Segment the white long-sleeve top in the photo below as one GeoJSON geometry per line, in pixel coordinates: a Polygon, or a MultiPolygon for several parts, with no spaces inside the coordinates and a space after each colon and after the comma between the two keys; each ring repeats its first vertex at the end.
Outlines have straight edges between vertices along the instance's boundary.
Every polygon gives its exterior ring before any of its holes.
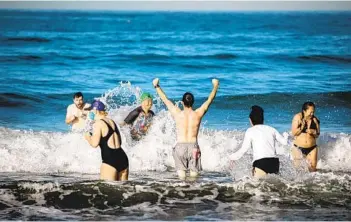
{"type": "Polygon", "coordinates": [[[269,158],[276,157],[276,140],[283,145],[287,145],[288,141],[274,128],[267,125],[263,125],[259,124],[249,128],[245,134],[244,140],[240,149],[229,157],[232,160],[237,160],[241,158],[250,148],[253,148],[253,161],[258,160],[264,158],[269,158]]]}

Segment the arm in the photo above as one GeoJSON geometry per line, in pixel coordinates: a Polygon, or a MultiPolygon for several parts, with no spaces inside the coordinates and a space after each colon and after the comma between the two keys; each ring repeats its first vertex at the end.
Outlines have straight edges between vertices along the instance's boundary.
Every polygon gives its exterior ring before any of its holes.
{"type": "Polygon", "coordinates": [[[120,122],[119,124],[121,127],[127,125],[129,125],[124,121],[120,122]]]}
{"type": "Polygon", "coordinates": [[[124,120],[122,124],[123,125],[129,124],[133,124],[133,123],[139,115],[140,114],[140,110],[139,112],[138,109],[140,107],[138,107],[128,114],[128,115],[124,120]]]}
{"type": "Polygon", "coordinates": [[[65,119],[66,124],[71,124],[77,117],[73,114],[72,113],[70,106],[67,108],[66,118],[65,119]]]}
{"type": "Polygon", "coordinates": [[[86,117],[92,109],[91,104],[87,103],[86,102],[82,111],[82,115],[84,115],[86,117]]]}
{"type": "Polygon", "coordinates": [[[212,80],[213,88],[207,100],[203,103],[201,107],[196,110],[196,112],[198,112],[201,117],[204,116],[215,97],[219,86],[219,81],[216,79],[214,79],[212,80]]]}
{"type": "Polygon", "coordinates": [[[168,109],[172,115],[173,116],[174,116],[181,111],[178,107],[173,104],[167,97],[159,85],[159,79],[157,78],[153,80],[153,86],[155,87],[156,91],[160,97],[161,99],[165,104],[168,109]]]}
{"type": "Polygon", "coordinates": [[[100,141],[101,135],[101,125],[100,121],[95,123],[94,122],[93,129],[93,134],[91,135],[88,133],[85,134],[85,138],[91,146],[95,148],[98,147],[100,141]]]}
{"type": "Polygon", "coordinates": [[[288,139],[285,139],[278,131],[274,129],[274,136],[277,141],[281,144],[286,146],[287,144],[288,146],[288,139]]]}
{"type": "Polygon", "coordinates": [[[293,136],[297,136],[300,135],[306,123],[303,119],[301,122],[299,114],[298,114],[294,116],[292,123],[292,127],[291,129],[293,136]]]}
{"type": "Polygon", "coordinates": [[[246,131],[243,143],[242,143],[241,147],[237,152],[233,153],[230,157],[231,160],[237,160],[241,158],[248,150],[250,147],[251,149],[251,138],[248,132],[249,131],[246,131]]]}

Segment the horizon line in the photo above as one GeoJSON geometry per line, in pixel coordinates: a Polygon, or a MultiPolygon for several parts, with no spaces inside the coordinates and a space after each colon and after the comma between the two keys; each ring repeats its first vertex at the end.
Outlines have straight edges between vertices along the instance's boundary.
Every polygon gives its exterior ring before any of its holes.
{"type": "Polygon", "coordinates": [[[91,12],[351,12],[351,10],[345,9],[217,9],[213,10],[207,9],[198,10],[190,9],[74,9],[42,8],[0,8],[0,11],[48,11],[46,12],[53,11],[75,11],[84,12],[82,11],[91,12]]]}
{"type": "Polygon", "coordinates": [[[144,1],[137,0],[125,1],[80,1],[82,0],[71,1],[0,1],[0,9],[11,10],[48,10],[52,11],[63,10],[72,11],[70,10],[81,11],[186,11],[202,11],[206,12],[211,11],[217,11],[221,12],[226,11],[251,11],[255,12],[260,11],[351,11],[351,1],[266,1],[209,1],[203,0],[173,1],[169,0],[165,1],[150,0],[144,1]]]}

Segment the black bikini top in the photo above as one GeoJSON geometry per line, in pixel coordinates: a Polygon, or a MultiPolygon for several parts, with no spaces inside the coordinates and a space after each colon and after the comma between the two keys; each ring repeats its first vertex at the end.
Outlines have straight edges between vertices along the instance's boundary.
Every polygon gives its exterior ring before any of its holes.
{"type": "MultiPolygon", "coordinates": [[[[319,120],[317,118],[313,117],[311,121],[311,123],[309,129],[315,129],[316,131],[317,127],[315,121],[316,119],[319,124],[319,120]]],[[[308,130],[307,125],[306,123],[302,131],[300,132],[305,133],[307,133],[307,128],[308,130]]]]}

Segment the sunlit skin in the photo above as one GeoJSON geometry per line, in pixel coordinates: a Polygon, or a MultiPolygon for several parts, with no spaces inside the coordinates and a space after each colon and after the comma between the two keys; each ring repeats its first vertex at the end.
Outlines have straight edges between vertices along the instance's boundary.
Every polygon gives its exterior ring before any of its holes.
{"type": "Polygon", "coordinates": [[[78,112],[71,116],[67,116],[65,121],[67,125],[68,124],[75,124],[79,123],[81,118],[85,119],[88,112],[88,111],[83,110],[85,104],[84,101],[83,97],[75,97],[73,100],[74,105],[78,108],[78,112]]]}
{"type": "MultiPolygon", "coordinates": [[[[148,99],[145,99],[141,104],[142,110],[144,111],[145,115],[152,115],[152,114],[148,112],[151,110],[153,103],[151,98],[148,99]]],[[[150,126],[151,125],[146,125],[143,127],[144,131],[147,131],[150,126]]]]}
{"type": "Polygon", "coordinates": [[[147,99],[145,99],[141,104],[141,106],[144,112],[147,113],[151,110],[153,103],[151,98],[147,99]]]}
{"type": "MultiPolygon", "coordinates": [[[[313,106],[309,106],[306,110],[303,111],[304,116],[303,118],[301,113],[296,114],[293,119],[292,123],[292,127],[291,131],[294,136],[294,144],[300,147],[307,148],[314,146],[319,135],[320,129],[319,122],[314,118],[315,109],[313,106]],[[313,120],[316,125],[316,129],[309,129],[313,120]],[[300,131],[307,125],[306,133],[300,131]]],[[[314,149],[305,157],[309,164],[309,170],[312,172],[316,171],[318,148],[314,149]]],[[[293,147],[292,151],[292,155],[294,159],[294,163],[296,167],[300,166],[300,162],[303,156],[298,148],[293,147]]]]}
{"type": "MultiPolygon", "coordinates": [[[[94,117],[95,122],[93,126],[93,134],[86,133],[84,136],[85,138],[92,147],[97,148],[99,144],[101,137],[105,137],[108,133],[108,128],[106,124],[101,120],[103,119],[108,122],[112,129],[114,129],[114,125],[113,120],[106,117],[106,113],[94,110],[91,111],[95,113],[95,119],[94,117]]],[[[107,164],[102,163],[100,169],[100,179],[103,180],[115,181],[115,180],[119,181],[123,181],[128,180],[128,173],[129,175],[128,169],[122,170],[124,171],[119,172],[113,167],[107,164]]],[[[108,139],[108,146],[112,149],[118,149],[121,147],[121,143],[116,132],[114,132],[112,136],[108,139]]]]}
{"type": "MultiPolygon", "coordinates": [[[[164,102],[176,123],[177,133],[177,143],[197,143],[198,139],[198,133],[201,121],[203,117],[209,108],[210,105],[213,101],[216,95],[219,86],[219,82],[216,78],[212,80],[213,88],[207,100],[203,103],[201,107],[195,110],[191,107],[185,107],[183,103],[184,109],[182,110],[177,106],[172,103],[167,97],[159,85],[160,82],[158,78],[153,80],[153,85],[156,89],[156,91],[160,97],[163,102],[164,102]]],[[[178,175],[181,179],[185,178],[185,171],[181,170],[178,170],[178,175]]],[[[200,151],[197,149],[193,149],[193,156],[199,155],[200,151]]],[[[190,175],[191,177],[195,177],[198,175],[197,172],[192,172],[191,170],[190,175]]]]}
{"type": "Polygon", "coordinates": [[[74,98],[73,101],[76,106],[78,109],[82,109],[83,108],[84,100],[83,102],[83,97],[77,97],[79,98],[74,98]]]}

